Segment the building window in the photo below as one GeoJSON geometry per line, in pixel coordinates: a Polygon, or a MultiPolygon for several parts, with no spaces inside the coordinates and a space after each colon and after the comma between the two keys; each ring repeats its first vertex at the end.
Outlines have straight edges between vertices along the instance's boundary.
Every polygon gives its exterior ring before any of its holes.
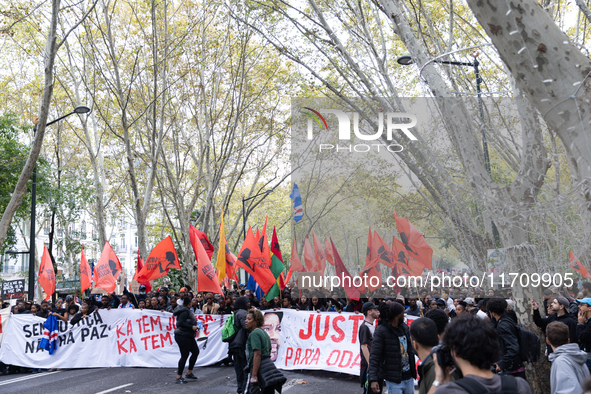
{"type": "Polygon", "coordinates": [[[134,243],[136,249],[138,246],[138,235],[136,231],[134,237],[134,243]]]}
{"type": "Polygon", "coordinates": [[[120,246],[121,248],[125,248],[125,234],[121,234],[120,237],[121,243],[120,241],[120,246]]]}

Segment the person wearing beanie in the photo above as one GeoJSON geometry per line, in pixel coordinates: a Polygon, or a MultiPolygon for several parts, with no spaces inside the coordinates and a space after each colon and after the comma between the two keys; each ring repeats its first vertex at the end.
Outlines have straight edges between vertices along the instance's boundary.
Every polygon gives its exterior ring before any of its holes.
{"type": "Polygon", "coordinates": [[[370,354],[368,378],[372,392],[381,393],[384,380],[389,393],[414,394],[413,379],[416,375],[415,356],[411,341],[409,328],[404,322],[404,306],[397,302],[381,303],[378,309],[380,313],[380,324],[375,330],[370,354]]]}
{"type": "Polygon", "coordinates": [[[238,388],[237,393],[245,393],[248,376],[244,371],[245,367],[247,366],[246,347],[249,332],[246,327],[246,318],[249,299],[243,295],[242,297],[238,297],[234,303],[234,323],[238,331],[234,339],[229,344],[229,354],[232,358],[236,375],[238,388]]]}
{"type": "MultiPolygon", "coordinates": [[[[569,301],[563,297],[556,297],[550,302],[550,307],[554,313],[544,318],[541,317],[539,310],[539,305],[536,301],[532,301],[533,313],[533,321],[540,330],[545,331],[548,324],[555,321],[564,323],[568,326],[570,343],[577,343],[578,339],[576,331],[577,329],[577,321],[569,313],[569,301]]],[[[551,346],[547,345],[548,354],[552,353],[553,351],[551,346]]]]}

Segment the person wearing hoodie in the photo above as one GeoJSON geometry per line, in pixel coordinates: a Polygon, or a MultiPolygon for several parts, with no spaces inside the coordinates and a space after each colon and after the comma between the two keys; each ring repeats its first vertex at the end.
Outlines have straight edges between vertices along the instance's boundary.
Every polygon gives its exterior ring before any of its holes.
{"type": "Polygon", "coordinates": [[[234,365],[237,381],[238,388],[237,390],[238,394],[245,393],[248,376],[244,371],[245,367],[247,366],[246,347],[249,330],[246,329],[246,318],[249,299],[243,296],[236,299],[234,303],[234,323],[237,329],[237,333],[233,340],[229,344],[229,354],[231,355],[234,365]]]}
{"type": "Polygon", "coordinates": [[[190,296],[183,297],[183,304],[176,309],[173,314],[176,318],[176,324],[177,328],[174,332],[174,336],[180,350],[181,355],[178,364],[176,384],[183,384],[188,382],[183,378],[182,375],[189,353],[191,353],[188,369],[185,378],[190,379],[198,379],[193,373],[193,369],[199,354],[199,350],[195,338],[196,332],[199,327],[194,314],[190,311],[189,307],[192,301],[190,296]]]}
{"type": "Polygon", "coordinates": [[[589,376],[589,371],[586,365],[587,357],[587,353],[579,348],[578,343],[570,343],[570,338],[569,327],[562,322],[550,322],[546,328],[546,343],[552,347],[553,353],[549,354],[548,358],[552,363],[550,381],[552,394],[583,394],[582,386],[587,376],[589,376]]]}

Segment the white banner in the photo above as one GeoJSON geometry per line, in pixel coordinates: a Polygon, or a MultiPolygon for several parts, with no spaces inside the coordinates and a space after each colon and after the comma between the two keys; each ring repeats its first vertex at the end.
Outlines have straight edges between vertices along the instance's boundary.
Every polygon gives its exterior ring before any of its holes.
{"type": "Polygon", "coordinates": [[[10,313],[12,306],[11,307],[2,309],[0,309],[0,343],[1,343],[3,336],[3,334],[7,327],[7,323],[9,319],[10,313]]]}
{"type": "MultiPolygon", "coordinates": [[[[177,344],[174,340],[175,318],[169,313],[146,310],[99,310],[73,327],[61,321],[58,347],[54,355],[37,348],[42,336],[44,319],[28,315],[12,315],[5,330],[0,353],[0,361],[13,365],[38,368],[78,368],[126,366],[131,367],[176,367],[180,356],[177,344]]],[[[363,314],[325,312],[321,313],[290,310],[265,311],[265,323],[262,328],[269,334],[272,344],[271,358],[279,368],[287,370],[298,369],[325,370],[358,375],[360,370],[360,348],[358,338],[358,330],[364,318],[363,314]]],[[[212,365],[226,358],[228,346],[221,341],[221,329],[226,316],[216,315],[200,315],[196,318],[203,323],[207,340],[198,342],[200,352],[196,366],[212,365]]]]}
{"type": "MultiPolygon", "coordinates": [[[[28,315],[12,315],[5,331],[0,352],[0,361],[8,364],[27,367],[58,368],[79,368],[124,366],[133,367],[176,367],[181,354],[174,339],[175,319],[170,313],[146,310],[115,309],[117,310],[100,310],[73,326],[60,321],[57,351],[52,355],[37,346],[42,337],[44,319],[28,315]]],[[[196,366],[203,366],[216,363],[227,357],[227,345],[221,341],[222,316],[212,315],[199,315],[197,320],[203,323],[207,340],[197,342],[200,352],[196,366]]]]}

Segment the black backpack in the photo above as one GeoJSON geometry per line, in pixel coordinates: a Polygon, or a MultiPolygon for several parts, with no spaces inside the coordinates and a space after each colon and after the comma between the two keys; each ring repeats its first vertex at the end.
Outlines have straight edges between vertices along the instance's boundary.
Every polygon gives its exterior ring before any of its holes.
{"type": "Polygon", "coordinates": [[[539,337],[534,333],[526,328],[517,326],[518,337],[519,345],[519,351],[520,357],[522,362],[526,362],[533,363],[538,361],[540,354],[541,345],[539,337]]]}
{"type": "Polygon", "coordinates": [[[457,380],[453,383],[459,384],[458,385],[470,394],[518,394],[518,389],[517,382],[515,377],[510,375],[501,375],[501,392],[488,392],[485,386],[480,383],[474,379],[467,377],[457,380]]]}

